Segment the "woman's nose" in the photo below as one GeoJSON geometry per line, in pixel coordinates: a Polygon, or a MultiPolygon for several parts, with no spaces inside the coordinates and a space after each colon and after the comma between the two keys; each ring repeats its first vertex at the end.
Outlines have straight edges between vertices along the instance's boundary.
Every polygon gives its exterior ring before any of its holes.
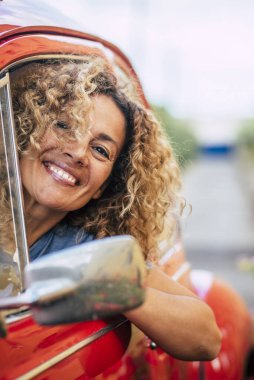
{"type": "Polygon", "coordinates": [[[79,166],[87,166],[88,162],[87,151],[88,148],[84,146],[72,146],[74,147],[70,147],[64,151],[64,155],[70,158],[73,162],[74,163],[79,166]]]}

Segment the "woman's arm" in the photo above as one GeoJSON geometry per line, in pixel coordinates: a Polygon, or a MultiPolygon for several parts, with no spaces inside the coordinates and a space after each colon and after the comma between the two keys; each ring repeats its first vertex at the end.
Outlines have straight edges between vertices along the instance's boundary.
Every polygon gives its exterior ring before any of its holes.
{"type": "Polygon", "coordinates": [[[221,335],[216,323],[212,310],[201,300],[186,288],[171,279],[157,267],[153,267],[149,272],[147,286],[147,293],[145,301],[140,307],[125,313],[126,317],[169,354],[179,359],[186,360],[211,360],[216,357],[220,349],[221,341],[221,335]]]}

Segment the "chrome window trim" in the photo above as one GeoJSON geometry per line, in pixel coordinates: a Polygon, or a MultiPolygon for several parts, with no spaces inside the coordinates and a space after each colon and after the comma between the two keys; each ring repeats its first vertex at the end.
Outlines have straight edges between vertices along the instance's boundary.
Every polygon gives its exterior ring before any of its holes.
{"type": "MultiPolygon", "coordinates": [[[[21,59],[11,63],[4,68],[2,70],[0,73],[0,77],[8,72],[9,72],[15,68],[20,65],[39,60],[56,59],[67,59],[80,61],[84,60],[84,55],[80,55],[76,54],[77,55],[71,54],[38,54],[40,55],[35,55],[21,59]]],[[[0,81],[2,80],[1,78],[0,81]]]]}
{"type": "Polygon", "coordinates": [[[118,320],[99,330],[90,336],[75,344],[69,348],[56,355],[52,358],[34,368],[25,374],[18,377],[16,380],[29,380],[49,369],[60,362],[93,342],[106,334],[111,331],[119,327],[128,321],[125,319],[121,319],[121,321],[118,320]]]}
{"type": "Polygon", "coordinates": [[[164,254],[160,257],[159,261],[159,265],[163,265],[166,264],[169,259],[176,253],[180,252],[183,248],[181,243],[179,242],[177,243],[172,247],[168,249],[167,248],[167,242],[164,241],[160,243],[160,246],[161,250],[165,249],[165,252],[162,253],[164,254]]]}
{"type": "Polygon", "coordinates": [[[180,267],[174,274],[175,275],[172,275],[171,279],[173,279],[175,281],[179,281],[182,276],[188,272],[191,268],[191,266],[189,262],[184,262],[186,263],[183,263],[180,267]]]}
{"type": "Polygon", "coordinates": [[[10,327],[11,324],[14,323],[18,322],[28,317],[32,316],[32,314],[31,310],[25,307],[14,311],[11,311],[7,314],[5,314],[5,321],[6,325],[10,327]]]}
{"type": "Polygon", "coordinates": [[[10,162],[15,173],[13,184],[10,188],[14,229],[15,233],[16,247],[17,251],[14,256],[17,261],[20,273],[22,291],[24,288],[24,267],[29,263],[29,258],[26,235],[26,230],[23,209],[23,201],[21,180],[19,168],[18,156],[16,146],[16,139],[12,105],[9,73],[6,73],[4,77],[0,81],[0,91],[3,92],[3,96],[6,103],[6,111],[8,120],[3,120],[3,109],[1,104],[1,114],[3,130],[3,136],[8,172],[9,182],[10,184],[9,169],[10,162]],[[12,204],[15,203],[15,208],[12,204]]]}

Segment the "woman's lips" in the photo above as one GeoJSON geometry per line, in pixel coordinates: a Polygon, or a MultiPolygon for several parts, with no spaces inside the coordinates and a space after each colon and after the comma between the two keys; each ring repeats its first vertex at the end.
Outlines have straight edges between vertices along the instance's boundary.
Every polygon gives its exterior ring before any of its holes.
{"type": "Polygon", "coordinates": [[[78,179],[71,174],[66,171],[62,168],[50,162],[45,161],[43,163],[49,173],[58,181],[62,183],[67,185],[74,186],[78,184],[78,179]]]}

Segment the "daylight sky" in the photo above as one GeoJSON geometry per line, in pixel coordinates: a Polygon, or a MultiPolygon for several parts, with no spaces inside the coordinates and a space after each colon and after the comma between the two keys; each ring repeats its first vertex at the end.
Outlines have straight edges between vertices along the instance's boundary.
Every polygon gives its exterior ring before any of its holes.
{"type": "MultiPolygon", "coordinates": [[[[167,106],[174,116],[192,119],[201,140],[215,142],[231,141],[240,119],[254,116],[254,51],[253,47],[254,35],[254,0],[120,0],[56,0],[52,6],[52,0],[40,0],[40,7],[45,10],[45,19],[50,25],[52,14],[57,17],[57,12],[66,15],[70,26],[99,35],[117,44],[129,56],[141,79],[148,97],[152,102],[167,106]],[[47,7],[52,8],[49,14],[47,7]]],[[[30,16],[33,9],[33,0],[22,1],[30,7],[30,16]]]]}

